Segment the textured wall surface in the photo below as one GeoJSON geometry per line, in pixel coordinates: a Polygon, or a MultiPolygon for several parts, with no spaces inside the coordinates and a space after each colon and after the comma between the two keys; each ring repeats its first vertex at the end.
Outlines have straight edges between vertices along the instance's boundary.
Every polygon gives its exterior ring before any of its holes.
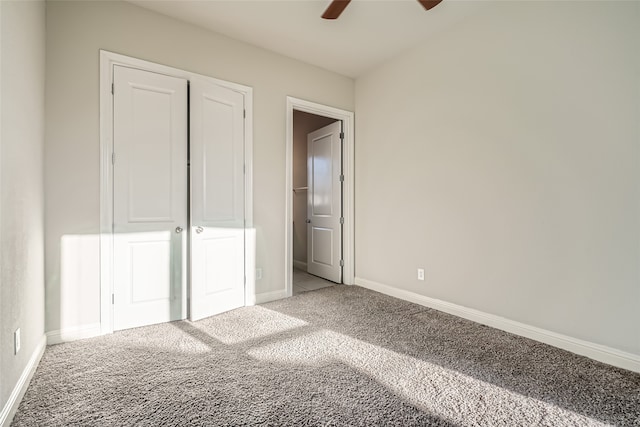
{"type": "Polygon", "coordinates": [[[419,46],[356,80],[356,273],[358,277],[640,355],[640,135],[640,4],[636,2],[497,2],[423,42],[419,46]],[[416,268],[426,268],[426,282],[417,281],[416,268]]]}
{"type": "Polygon", "coordinates": [[[1,188],[0,209],[0,411],[4,407],[12,391],[44,336],[44,227],[43,164],[45,72],[45,2],[34,2],[2,1],[0,5],[1,58],[0,83],[1,100],[0,115],[0,184],[1,188]],[[21,329],[21,350],[14,356],[14,330],[21,329]]]}

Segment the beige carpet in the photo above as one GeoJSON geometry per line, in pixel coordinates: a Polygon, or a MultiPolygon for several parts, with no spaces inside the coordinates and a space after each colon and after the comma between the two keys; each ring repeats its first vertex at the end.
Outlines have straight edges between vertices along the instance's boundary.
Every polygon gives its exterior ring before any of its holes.
{"type": "Polygon", "coordinates": [[[551,426],[640,425],[640,375],[593,361],[549,346],[353,286],[334,286],[260,306],[244,308],[198,322],[177,322],[119,332],[108,336],[48,347],[15,417],[12,426],[96,425],[101,426],[242,425],[431,426],[551,426]]]}

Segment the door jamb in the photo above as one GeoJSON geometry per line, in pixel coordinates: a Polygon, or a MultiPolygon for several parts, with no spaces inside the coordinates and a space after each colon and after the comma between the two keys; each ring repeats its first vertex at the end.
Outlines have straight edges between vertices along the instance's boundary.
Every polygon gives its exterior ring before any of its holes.
{"type": "MultiPolygon", "coordinates": [[[[118,65],[185,79],[189,81],[202,80],[231,89],[244,95],[246,117],[244,122],[245,186],[245,305],[253,305],[255,301],[254,261],[255,257],[255,233],[253,229],[253,89],[250,87],[179,69],[131,57],[100,49],[100,314],[101,334],[113,333],[112,299],[113,287],[113,167],[112,159],[113,147],[113,106],[112,87],[114,66],[118,65]]],[[[183,298],[183,318],[187,317],[187,303],[188,294],[184,294],[187,298],[183,298]]]]}
{"type": "Polygon", "coordinates": [[[293,110],[301,111],[335,119],[343,121],[344,142],[342,155],[344,180],[343,195],[343,213],[344,217],[343,236],[343,256],[344,264],[341,283],[351,286],[354,282],[355,269],[354,246],[355,237],[354,232],[354,138],[354,113],[352,112],[288,96],[286,100],[286,150],[285,227],[285,276],[286,296],[292,297],[293,256],[292,238],[293,234],[293,133],[293,110]]]}

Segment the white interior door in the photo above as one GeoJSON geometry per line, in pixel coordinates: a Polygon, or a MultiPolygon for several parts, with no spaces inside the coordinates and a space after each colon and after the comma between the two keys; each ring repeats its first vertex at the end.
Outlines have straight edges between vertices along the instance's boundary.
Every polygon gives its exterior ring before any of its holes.
{"type": "Polygon", "coordinates": [[[308,205],[307,210],[307,268],[310,273],[338,283],[342,282],[342,232],[341,219],[342,211],[341,162],[342,158],[341,127],[341,122],[338,121],[309,134],[307,140],[308,205]]]}
{"type": "Polygon", "coordinates": [[[245,301],[244,200],[244,96],[240,93],[224,87],[200,81],[192,81],[191,86],[191,150],[190,154],[191,174],[191,267],[190,320],[196,320],[243,306],[245,301]]]}
{"type": "Polygon", "coordinates": [[[113,316],[114,330],[124,329],[186,318],[186,252],[187,198],[187,80],[130,68],[115,66],[114,71],[114,275],[113,316]]]}

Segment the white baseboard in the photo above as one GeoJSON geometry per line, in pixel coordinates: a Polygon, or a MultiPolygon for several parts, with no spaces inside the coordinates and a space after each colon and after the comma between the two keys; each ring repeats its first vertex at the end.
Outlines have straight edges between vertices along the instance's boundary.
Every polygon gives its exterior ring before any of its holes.
{"type": "Polygon", "coordinates": [[[306,262],[301,261],[293,259],[293,264],[294,268],[301,269],[299,270],[307,271],[308,266],[306,262]]]}
{"type": "Polygon", "coordinates": [[[256,294],[256,304],[260,304],[281,299],[287,298],[287,293],[285,288],[281,290],[267,292],[256,294]]]}
{"type": "Polygon", "coordinates": [[[95,323],[93,324],[84,325],[65,328],[60,330],[50,331],[46,333],[47,341],[47,345],[59,344],[65,342],[73,341],[103,335],[100,323],[95,323]]]}
{"type": "Polygon", "coordinates": [[[609,347],[564,335],[494,315],[448,302],[432,298],[365,279],[356,277],[355,284],[371,290],[431,308],[518,335],[560,348],[608,364],[640,373],[640,356],[622,351],[609,347]]]}
{"type": "Polygon", "coordinates": [[[31,379],[35,372],[46,347],[47,340],[44,334],[32,354],[19,379],[12,391],[0,414],[0,426],[5,427],[9,426],[27,389],[31,379]]]}

